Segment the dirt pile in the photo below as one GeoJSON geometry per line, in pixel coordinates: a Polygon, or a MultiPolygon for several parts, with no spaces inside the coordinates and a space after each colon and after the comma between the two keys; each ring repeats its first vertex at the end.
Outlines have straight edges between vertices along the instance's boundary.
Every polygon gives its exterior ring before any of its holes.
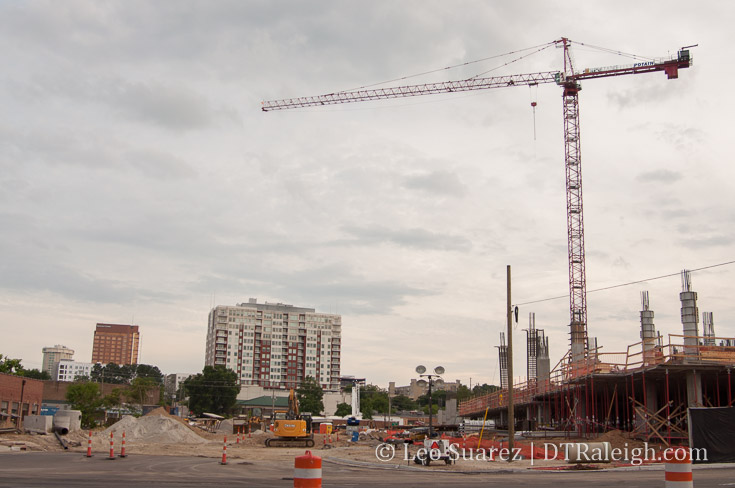
{"type": "Polygon", "coordinates": [[[216,430],[217,433],[232,434],[233,432],[233,424],[232,420],[228,419],[224,419],[226,420],[221,421],[219,425],[216,430]]]}
{"type": "Polygon", "coordinates": [[[125,432],[127,442],[152,442],[164,444],[199,444],[209,442],[202,438],[181,422],[167,415],[149,415],[138,418],[126,416],[103,432],[107,435],[112,431],[117,438],[125,432]]]}
{"type": "Polygon", "coordinates": [[[619,430],[613,430],[606,432],[592,441],[595,442],[609,442],[612,448],[622,449],[640,448],[644,447],[644,442],[630,437],[628,433],[624,433],[619,430]]]}

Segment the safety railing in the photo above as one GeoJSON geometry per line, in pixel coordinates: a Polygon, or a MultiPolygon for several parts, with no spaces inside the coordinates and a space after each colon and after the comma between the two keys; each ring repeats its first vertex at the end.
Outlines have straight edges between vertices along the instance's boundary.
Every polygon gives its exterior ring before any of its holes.
{"type": "MultiPolygon", "coordinates": [[[[735,338],[694,336],[668,334],[668,344],[662,344],[660,335],[652,345],[649,341],[645,350],[643,341],[628,346],[625,352],[603,353],[599,348],[590,352],[583,360],[574,362],[569,361],[570,355],[568,351],[551,372],[548,379],[540,380],[528,380],[513,384],[513,401],[516,406],[532,402],[537,395],[557,392],[576,380],[592,375],[630,373],[640,369],[653,367],[664,364],[719,364],[725,366],[735,366],[735,338]]],[[[508,390],[504,389],[487,394],[470,398],[460,403],[458,409],[460,415],[470,415],[508,406],[508,390]]]]}

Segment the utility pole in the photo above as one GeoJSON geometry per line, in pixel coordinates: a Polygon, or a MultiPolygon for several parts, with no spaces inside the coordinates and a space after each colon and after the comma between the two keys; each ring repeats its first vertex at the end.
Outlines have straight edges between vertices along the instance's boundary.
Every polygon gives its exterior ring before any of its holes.
{"type": "MultiPolygon", "coordinates": [[[[388,393],[388,426],[386,426],[386,429],[390,427],[392,425],[391,422],[391,408],[392,410],[391,403],[391,396],[389,391],[388,393]]],[[[385,427],[385,423],[384,421],[384,425],[385,427]]]]}
{"type": "Polygon", "coordinates": [[[17,420],[17,429],[23,432],[23,407],[24,391],[26,383],[26,379],[23,379],[22,382],[20,399],[19,408],[19,416],[17,420]]]}
{"type": "Polygon", "coordinates": [[[507,264],[507,328],[508,344],[507,348],[508,368],[508,409],[507,413],[508,421],[508,448],[510,453],[509,462],[512,460],[512,454],[514,446],[514,413],[513,390],[513,376],[512,331],[512,318],[511,289],[511,266],[507,264]]]}

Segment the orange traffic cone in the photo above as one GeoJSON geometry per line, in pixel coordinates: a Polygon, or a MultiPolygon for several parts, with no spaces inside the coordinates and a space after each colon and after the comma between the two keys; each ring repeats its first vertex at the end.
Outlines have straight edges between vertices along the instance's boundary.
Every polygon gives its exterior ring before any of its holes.
{"type": "Polygon", "coordinates": [[[225,465],[227,464],[226,455],[227,446],[226,441],[227,437],[225,436],[224,435],[223,450],[222,459],[220,463],[221,465],[225,465]]]}

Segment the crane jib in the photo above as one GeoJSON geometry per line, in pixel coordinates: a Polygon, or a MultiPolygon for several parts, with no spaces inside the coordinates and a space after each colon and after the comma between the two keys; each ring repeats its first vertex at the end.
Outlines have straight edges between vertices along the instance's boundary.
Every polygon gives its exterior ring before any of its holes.
{"type": "Polygon", "coordinates": [[[345,91],[309,97],[300,97],[262,102],[262,110],[267,111],[356,102],[410,97],[424,95],[461,92],[518,86],[526,86],[557,82],[560,73],[551,71],[552,72],[543,72],[482,78],[472,78],[463,80],[413,85],[345,91]]]}

